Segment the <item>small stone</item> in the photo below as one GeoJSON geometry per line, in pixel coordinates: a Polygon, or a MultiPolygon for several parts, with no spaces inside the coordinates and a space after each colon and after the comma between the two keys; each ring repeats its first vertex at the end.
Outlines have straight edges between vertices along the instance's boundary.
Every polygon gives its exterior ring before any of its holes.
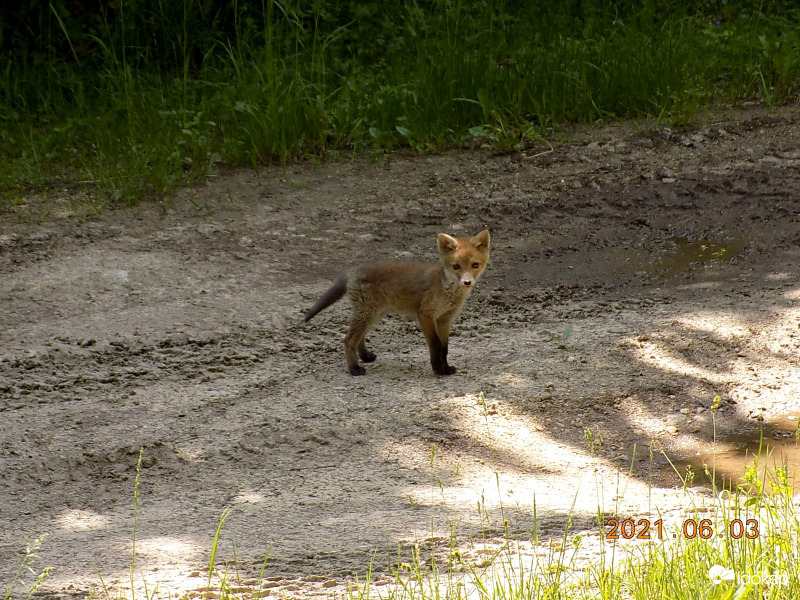
{"type": "Polygon", "coordinates": [[[668,426],[672,427],[676,427],[682,423],[686,420],[681,416],[676,414],[671,414],[666,416],[665,421],[668,426]]]}

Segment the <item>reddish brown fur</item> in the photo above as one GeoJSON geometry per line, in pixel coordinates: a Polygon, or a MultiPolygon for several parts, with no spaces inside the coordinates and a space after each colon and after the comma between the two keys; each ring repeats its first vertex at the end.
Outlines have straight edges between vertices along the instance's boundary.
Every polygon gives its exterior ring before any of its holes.
{"type": "Polygon", "coordinates": [[[375,355],[367,350],[365,343],[366,333],[387,314],[401,314],[416,319],[428,343],[432,367],[437,374],[448,375],[456,370],[447,363],[448,340],[452,321],[459,312],[471,289],[484,270],[489,258],[490,235],[487,229],[472,238],[464,237],[456,238],[440,233],[437,239],[440,256],[440,264],[430,264],[395,262],[379,262],[362,265],[344,273],[305,315],[306,321],[347,293],[351,300],[354,308],[350,326],[345,342],[345,353],[349,372],[353,375],[363,375],[365,371],[358,363],[359,358],[365,362],[375,361],[375,355]]]}

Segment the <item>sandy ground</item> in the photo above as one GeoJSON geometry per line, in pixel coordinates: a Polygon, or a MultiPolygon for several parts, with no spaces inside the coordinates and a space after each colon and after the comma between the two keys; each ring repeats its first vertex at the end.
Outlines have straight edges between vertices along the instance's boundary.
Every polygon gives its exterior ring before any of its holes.
{"type": "Polygon", "coordinates": [[[233,171],[182,192],[168,204],[113,211],[92,219],[71,217],[66,199],[38,223],[35,202],[0,215],[0,582],[11,585],[27,540],[46,534],[33,568],[53,567],[43,589],[57,596],[83,596],[101,585],[129,590],[134,522],[134,484],[139,448],[143,448],[136,533],[135,586],[174,597],[203,587],[214,533],[223,510],[230,507],[216,560],[242,583],[260,585],[259,568],[275,595],[333,594],[372,562],[378,574],[407,559],[410,545],[445,543],[454,534],[471,561],[502,535],[504,518],[512,537],[530,539],[534,498],[542,536],[596,530],[597,511],[634,516],[660,513],[676,520],[703,493],[677,490],[659,448],[689,461],[712,446],[712,399],[722,397],[715,424],[720,437],[756,432],[763,419],[777,423],[773,436],[787,435],[800,412],[800,118],[797,105],[771,109],[756,106],[706,117],[690,129],[675,132],[655,124],[627,123],[570,132],[550,152],[546,143],[505,155],[486,150],[454,151],[439,155],[233,171]],[[345,374],[342,346],[349,310],[343,301],[304,325],[301,315],[345,267],[370,259],[436,260],[436,233],[473,234],[486,226],[493,232],[492,263],[454,326],[449,361],[460,370],[450,378],[432,374],[423,337],[412,322],[387,318],[369,337],[378,360],[358,379],[345,374]]]}

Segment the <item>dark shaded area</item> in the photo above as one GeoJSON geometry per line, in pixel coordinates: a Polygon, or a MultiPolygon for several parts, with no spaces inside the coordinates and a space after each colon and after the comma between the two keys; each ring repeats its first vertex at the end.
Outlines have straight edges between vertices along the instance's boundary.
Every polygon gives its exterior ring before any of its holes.
{"type": "MultiPolygon", "coordinates": [[[[724,23],[730,14],[738,15],[752,9],[752,3],[711,1],[698,3],[685,1],[655,2],[576,0],[555,3],[508,0],[491,2],[465,1],[452,8],[448,3],[432,1],[419,3],[359,2],[349,0],[264,2],[260,0],[168,2],[157,0],[98,1],[66,0],[53,1],[5,1],[0,9],[0,57],[13,62],[60,55],[67,62],[102,63],[104,49],[128,47],[145,53],[130,54],[134,65],[180,71],[188,57],[190,69],[199,69],[215,45],[242,39],[262,44],[268,43],[270,27],[287,20],[304,33],[303,42],[312,43],[312,34],[333,42],[331,49],[343,57],[357,58],[367,63],[380,60],[389,52],[402,50],[408,39],[397,33],[412,25],[416,35],[431,36],[441,14],[458,11],[453,17],[483,25],[498,25],[495,35],[510,26],[535,27],[537,23],[559,30],[567,23],[576,30],[613,19],[632,20],[641,28],[657,27],[675,14],[702,17],[717,25],[724,23]]],[[[784,17],[792,13],[793,3],[774,1],[760,4],[758,11],[765,17],[784,17]]]]}

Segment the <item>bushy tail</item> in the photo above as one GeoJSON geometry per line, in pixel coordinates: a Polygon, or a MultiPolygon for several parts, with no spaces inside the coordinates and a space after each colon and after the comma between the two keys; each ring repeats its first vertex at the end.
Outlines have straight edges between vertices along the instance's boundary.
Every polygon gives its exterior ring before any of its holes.
{"type": "Polygon", "coordinates": [[[318,313],[343,297],[346,291],[347,285],[347,278],[346,274],[342,274],[333,284],[308,311],[305,315],[304,320],[306,323],[318,313]]]}

